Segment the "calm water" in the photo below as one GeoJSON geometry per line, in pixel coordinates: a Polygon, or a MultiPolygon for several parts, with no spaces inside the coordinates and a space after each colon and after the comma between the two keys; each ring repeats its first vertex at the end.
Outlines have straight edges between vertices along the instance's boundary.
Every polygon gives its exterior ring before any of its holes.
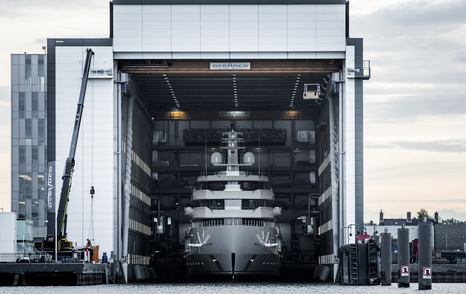
{"type": "Polygon", "coordinates": [[[364,286],[356,287],[329,285],[295,284],[278,284],[256,283],[212,283],[204,284],[200,283],[198,284],[162,284],[140,285],[107,285],[76,287],[0,287],[0,293],[51,294],[102,294],[106,293],[117,294],[135,294],[142,293],[165,294],[182,294],[189,293],[212,294],[243,294],[254,293],[277,294],[287,293],[294,294],[308,294],[321,293],[330,294],[375,293],[379,294],[392,293],[453,293],[466,294],[466,283],[462,284],[433,284],[433,291],[417,291],[417,284],[412,284],[410,289],[398,289],[395,283],[391,287],[381,286],[368,287],[364,286]]]}

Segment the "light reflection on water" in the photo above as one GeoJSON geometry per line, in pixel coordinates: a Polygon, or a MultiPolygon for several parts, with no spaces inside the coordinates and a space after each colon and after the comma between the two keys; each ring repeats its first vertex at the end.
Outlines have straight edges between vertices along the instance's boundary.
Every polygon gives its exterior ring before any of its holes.
{"type": "MultiPolygon", "coordinates": [[[[286,293],[295,294],[312,294],[316,293],[331,294],[375,293],[379,294],[392,293],[421,293],[417,289],[418,284],[411,284],[411,288],[407,289],[399,289],[395,283],[391,287],[383,286],[346,286],[315,284],[286,283],[188,283],[184,284],[164,284],[122,285],[106,285],[74,287],[0,287],[0,293],[11,294],[75,294],[102,294],[106,293],[117,294],[137,294],[142,293],[165,294],[182,294],[189,293],[212,294],[242,294],[255,293],[278,294],[286,293]]],[[[432,291],[421,291],[424,293],[431,293],[466,294],[466,283],[462,284],[445,284],[435,283],[432,291]]]]}

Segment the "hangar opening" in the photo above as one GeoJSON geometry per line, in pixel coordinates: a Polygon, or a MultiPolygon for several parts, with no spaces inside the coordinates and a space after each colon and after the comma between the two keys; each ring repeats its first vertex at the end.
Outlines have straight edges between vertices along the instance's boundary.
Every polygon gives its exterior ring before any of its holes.
{"type": "MultiPolygon", "coordinates": [[[[267,187],[276,195],[270,205],[281,210],[274,220],[280,231],[279,275],[296,277],[296,273],[304,273],[308,279],[319,262],[319,257],[333,253],[331,236],[319,235],[319,227],[331,218],[331,203],[319,203],[319,197],[330,185],[330,167],[318,170],[329,154],[329,112],[328,97],[336,96],[334,77],[341,70],[342,62],[338,60],[270,60],[226,62],[217,61],[155,60],[120,60],[118,66],[124,84],[121,88],[122,105],[121,114],[122,143],[131,153],[123,166],[122,175],[123,187],[130,200],[123,209],[129,215],[127,249],[129,262],[139,256],[151,256],[146,261],[154,267],[161,278],[179,278],[180,270],[184,270],[187,262],[186,238],[192,221],[185,209],[196,206],[192,190],[199,186],[198,177],[211,175],[223,171],[224,167],[211,164],[211,154],[221,151],[222,133],[227,132],[233,127],[241,133],[244,139],[242,153],[251,152],[255,158],[254,164],[240,168],[248,174],[268,177],[267,187]],[[140,234],[145,230],[152,234],[140,234]]],[[[241,209],[255,209],[264,205],[258,200],[242,200],[241,209]]],[[[225,208],[225,200],[211,199],[205,206],[212,210],[225,208]]],[[[226,186],[219,183],[211,183],[208,189],[224,191],[226,186]]],[[[225,222],[223,217],[208,220],[225,222]]]]}

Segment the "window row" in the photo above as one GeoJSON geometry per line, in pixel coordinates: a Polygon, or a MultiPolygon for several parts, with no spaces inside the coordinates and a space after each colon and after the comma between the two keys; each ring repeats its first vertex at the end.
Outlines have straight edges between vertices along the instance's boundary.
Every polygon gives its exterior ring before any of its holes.
{"type": "MultiPolygon", "coordinates": [[[[245,210],[249,210],[256,209],[259,207],[272,207],[273,205],[273,201],[269,200],[260,200],[245,199],[241,200],[241,209],[245,210]]],[[[194,202],[195,206],[200,207],[206,207],[213,210],[224,210],[225,208],[225,200],[221,199],[218,199],[214,200],[204,200],[196,201],[194,202]]]]}
{"type": "Polygon", "coordinates": [[[46,119],[20,119],[12,122],[12,138],[19,139],[37,139],[41,141],[41,142],[45,142],[46,136],[46,119]]]}
{"type": "Polygon", "coordinates": [[[128,254],[128,263],[131,264],[135,264],[146,265],[150,264],[150,258],[149,256],[145,256],[133,254],[128,254]]]}
{"type": "Polygon", "coordinates": [[[135,197],[144,203],[149,206],[151,206],[151,198],[146,194],[135,186],[133,185],[131,185],[131,195],[135,197]]]}
{"type": "Polygon", "coordinates": [[[134,163],[145,173],[150,177],[151,177],[151,169],[139,156],[134,150],[131,150],[131,158],[134,163]]]}
{"type": "Polygon", "coordinates": [[[129,229],[149,236],[152,234],[151,228],[148,226],[141,223],[130,218],[129,221],[129,229]]]}
{"type": "Polygon", "coordinates": [[[256,219],[234,218],[226,218],[224,219],[208,219],[200,221],[193,223],[193,227],[198,227],[219,226],[226,226],[224,225],[233,226],[264,226],[267,222],[261,219],[256,219]]]}

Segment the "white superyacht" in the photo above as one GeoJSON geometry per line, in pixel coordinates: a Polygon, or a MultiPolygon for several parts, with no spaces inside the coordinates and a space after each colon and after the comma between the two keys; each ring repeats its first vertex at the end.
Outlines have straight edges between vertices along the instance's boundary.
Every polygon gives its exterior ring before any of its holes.
{"type": "Polygon", "coordinates": [[[244,152],[242,133],[235,130],[232,125],[231,131],[223,133],[221,149],[228,154],[225,162],[221,153],[216,152],[211,155],[211,163],[215,166],[225,167],[225,170],[212,175],[198,176],[198,187],[193,190],[192,200],[195,206],[185,208],[186,215],[190,217],[192,221],[186,233],[185,247],[187,268],[190,275],[250,275],[279,275],[281,243],[280,230],[274,218],[281,213],[280,207],[272,207],[275,195],[269,185],[269,177],[258,175],[253,175],[239,169],[243,167],[252,166],[255,161],[253,152],[244,152]],[[243,159],[241,164],[239,157],[243,159]]]}

